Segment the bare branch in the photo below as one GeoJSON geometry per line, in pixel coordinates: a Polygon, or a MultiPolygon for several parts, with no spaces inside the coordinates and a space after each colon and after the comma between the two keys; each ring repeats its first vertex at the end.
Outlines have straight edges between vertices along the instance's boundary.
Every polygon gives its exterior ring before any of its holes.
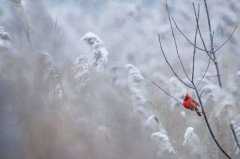
{"type": "MultiPolygon", "coordinates": [[[[175,18],[171,16],[172,21],[173,21],[175,26],[178,31],[186,40],[186,42],[187,40],[189,44],[193,46],[194,46],[194,41],[193,43],[190,39],[182,30],[178,25],[175,19],[173,19],[175,18]]],[[[206,50],[205,49],[198,46],[196,46],[197,49],[201,51],[206,52],[206,50]]]]}
{"type": "Polygon", "coordinates": [[[217,60],[216,61],[216,57],[215,53],[213,54],[215,61],[214,59],[214,64],[217,74],[217,78],[219,87],[222,88],[222,84],[221,80],[220,71],[217,60]]]}
{"type": "MultiPolygon", "coordinates": [[[[203,37],[199,24],[199,23],[197,20],[199,34],[202,42],[202,44],[204,48],[202,48],[196,45],[195,46],[197,49],[203,52],[206,52],[210,59],[211,58],[213,61],[213,58],[211,56],[210,51],[209,52],[206,46],[205,41],[203,38],[203,37]]],[[[182,30],[178,25],[175,19],[173,19],[175,18],[171,16],[172,21],[173,21],[175,26],[178,31],[186,40],[190,45],[194,46],[194,41],[193,43],[190,39],[182,30]]]]}
{"type": "Polygon", "coordinates": [[[235,131],[234,128],[233,124],[231,122],[230,127],[231,128],[234,139],[234,141],[235,141],[238,148],[240,151],[240,144],[235,131]]]}
{"type": "Polygon", "coordinates": [[[213,47],[213,35],[211,23],[209,12],[208,5],[207,6],[207,2],[208,1],[204,0],[204,4],[207,17],[209,31],[209,35],[211,46],[211,51],[213,54],[214,49],[213,51],[214,48],[213,47]]]}
{"type": "Polygon", "coordinates": [[[173,99],[179,104],[181,105],[181,101],[172,95],[167,91],[164,89],[159,85],[155,82],[151,80],[150,80],[152,84],[162,91],[162,92],[168,96],[173,99]]]}
{"type": "Polygon", "coordinates": [[[170,22],[171,31],[174,42],[174,44],[178,58],[183,71],[188,80],[190,80],[189,76],[188,75],[184,65],[183,64],[181,57],[179,53],[179,51],[176,38],[175,35],[172,23],[170,16],[170,13],[169,8],[167,2],[166,4],[166,9],[168,14],[169,24],[170,22]]]}
{"type": "Polygon", "coordinates": [[[160,46],[161,52],[163,56],[165,61],[169,67],[171,71],[178,80],[184,85],[189,88],[193,88],[193,87],[181,79],[179,75],[176,73],[174,69],[170,63],[167,58],[164,50],[162,45],[161,38],[160,34],[158,34],[158,41],[160,46]]]}
{"type": "Polygon", "coordinates": [[[212,54],[214,62],[215,67],[217,72],[218,82],[219,86],[222,87],[221,79],[220,77],[220,73],[217,60],[216,61],[216,56],[214,51],[214,47],[213,44],[214,46],[213,42],[214,44],[213,39],[213,34],[210,18],[209,11],[208,7],[207,2],[208,1],[204,0],[204,4],[207,17],[209,31],[210,45],[210,53],[212,54]]]}
{"type": "MultiPolygon", "coordinates": [[[[198,31],[198,24],[196,24],[196,27],[194,39],[194,48],[193,52],[192,67],[192,80],[190,81],[194,82],[194,78],[195,68],[195,64],[196,50],[197,39],[198,31]]],[[[198,4],[198,12],[196,18],[197,23],[199,20],[200,11],[200,7],[198,4]]],[[[193,8],[195,9],[194,2],[193,4],[193,8]]]]}
{"type": "MultiPolygon", "coordinates": [[[[190,45],[194,46],[194,42],[192,42],[188,36],[184,33],[177,23],[174,17],[170,15],[171,19],[172,20],[174,25],[178,31],[185,39],[190,45]]],[[[218,52],[221,49],[232,39],[234,34],[238,29],[239,25],[236,25],[228,38],[221,44],[216,48],[215,47],[214,53],[218,52]]],[[[202,32],[201,34],[200,26],[199,29],[199,34],[204,48],[200,48],[202,47],[196,45],[196,48],[201,51],[204,52],[208,53],[211,51],[208,51],[204,40],[203,37],[202,32]]]]}
{"type": "Polygon", "coordinates": [[[207,73],[210,66],[210,65],[212,58],[208,51],[207,52],[207,48],[205,42],[203,38],[202,33],[200,29],[199,20],[199,14],[200,6],[198,3],[198,12],[197,14],[196,8],[194,3],[193,2],[193,6],[195,18],[197,26],[198,31],[200,36],[200,38],[204,47],[205,51],[207,54],[209,58],[208,59],[208,63],[203,75],[201,79],[201,80],[198,81],[197,86],[198,87],[201,82],[202,81],[203,81],[207,73]]]}
{"type": "MultiPolygon", "coordinates": [[[[214,51],[213,42],[213,33],[210,19],[209,12],[206,0],[204,0],[206,15],[207,13],[208,26],[209,30],[210,44],[210,51],[208,51],[204,40],[200,30],[199,23],[199,14],[200,10],[198,4],[198,11],[196,11],[196,8],[194,4],[193,5],[195,18],[196,20],[196,28],[194,40],[194,43],[186,36],[183,36],[187,39],[189,39],[188,41],[190,41],[194,48],[193,53],[193,57],[192,76],[192,80],[188,78],[191,83],[190,87],[194,90],[196,94],[203,114],[205,122],[207,126],[209,132],[212,138],[219,149],[227,158],[231,159],[230,154],[229,156],[220,144],[215,135],[208,120],[208,118],[204,109],[201,97],[201,95],[194,81],[195,62],[195,58],[197,46],[196,44],[197,42],[197,36],[199,32],[202,43],[204,47],[204,51],[208,54],[209,60],[206,71],[205,71],[202,80],[205,77],[210,65],[210,61],[212,60],[213,61],[217,71],[219,85],[221,88],[221,82],[218,64],[216,60],[216,56],[214,51]]],[[[180,82],[184,84],[185,86],[189,87],[189,84],[185,83],[178,75],[175,71],[174,69],[169,62],[163,49],[160,35],[158,35],[158,38],[162,54],[167,64],[170,68],[172,72],[180,82]]],[[[166,5],[168,13],[168,16],[171,27],[172,34],[174,41],[174,42],[178,57],[183,69],[184,69],[183,64],[179,55],[178,49],[174,32],[173,30],[171,18],[169,12],[167,2],[166,5]]],[[[177,26],[175,22],[174,22],[176,27],[177,26]]],[[[198,81],[198,85],[201,81],[201,79],[199,83],[198,81]]],[[[186,35],[183,33],[182,31],[183,35],[186,35]]]]}
{"type": "Polygon", "coordinates": [[[198,30],[202,44],[204,48],[204,50],[207,54],[210,59],[213,60],[212,56],[210,50],[209,52],[205,43],[205,41],[202,34],[200,26],[199,21],[197,18],[197,13],[195,5],[193,5],[194,13],[195,18],[198,29],[198,30]]]}
{"type": "Polygon", "coordinates": [[[239,25],[236,25],[230,35],[220,46],[215,49],[215,52],[217,52],[222,48],[232,39],[234,34],[238,29],[239,25]]]}
{"type": "Polygon", "coordinates": [[[210,67],[211,61],[210,57],[209,59],[208,57],[208,63],[206,68],[201,79],[198,81],[197,86],[198,88],[199,85],[204,79],[205,78],[208,71],[210,67]]]}
{"type": "Polygon", "coordinates": [[[194,83],[192,83],[196,94],[201,108],[203,116],[204,116],[204,119],[210,134],[212,138],[217,146],[225,156],[229,159],[231,159],[230,155],[228,155],[228,154],[222,147],[216,137],[214,133],[208,120],[208,118],[204,109],[204,107],[201,99],[201,95],[199,93],[198,89],[194,83]]]}
{"type": "Polygon", "coordinates": [[[222,87],[222,84],[220,74],[220,72],[216,56],[214,48],[214,43],[213,34],[210,18],[209,11],[208,7],[207,2],[208,1],[204,0],[204,4],[207,17],[209,31],[210,45],[210,54],[211,54],[213,59],[212,59],[214,63],[215,68],[218,76],[217,77],[219,87],[223,88],[222,87]]]}

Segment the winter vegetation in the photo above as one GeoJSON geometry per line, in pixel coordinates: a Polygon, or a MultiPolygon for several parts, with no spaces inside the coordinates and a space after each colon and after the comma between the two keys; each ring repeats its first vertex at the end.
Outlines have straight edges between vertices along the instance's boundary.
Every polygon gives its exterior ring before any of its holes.
{"type": "Polygon", "coordinates": [[[141,0],[137,1],[127,0],[104,1],[88,0],[0,0],[0,141],[0,159],[131,159],[240,159],[240,65],[239,54],[240,32],[238,27],[240,14],[240,2],[236,0],[141,0]],[[183,103],[187,94],[191,97],[199,111],[201,116],[196,115],[195,108],[188,109],[183,103]]]}

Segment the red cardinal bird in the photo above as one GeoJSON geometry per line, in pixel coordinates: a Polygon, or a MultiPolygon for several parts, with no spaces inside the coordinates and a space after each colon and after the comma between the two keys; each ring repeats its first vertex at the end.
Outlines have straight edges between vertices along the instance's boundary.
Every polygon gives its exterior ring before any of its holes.
{"type": "Polygon", "coordinates": [[[201,116],[201,113],[198,108],[199,104],[190,96],[187,94],[186,95],[184,98],[182,105],[187,109],[189,109],[193,111],[196,111],[197,115],[200,116],[201,116]]]}

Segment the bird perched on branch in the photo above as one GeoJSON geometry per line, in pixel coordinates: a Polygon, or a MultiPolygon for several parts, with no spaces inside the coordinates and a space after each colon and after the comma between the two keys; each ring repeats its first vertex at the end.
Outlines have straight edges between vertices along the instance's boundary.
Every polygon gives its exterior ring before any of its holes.
{"type": "Polygon", "coordinates": [[[185,108],[196,112],[198,116],[201,116],[201,113],[198,108],[199,107],[199,103],[194,100],[190,95],[186,94],[183,100],[183,103],[182,104],[184,107],[185,108]]]}

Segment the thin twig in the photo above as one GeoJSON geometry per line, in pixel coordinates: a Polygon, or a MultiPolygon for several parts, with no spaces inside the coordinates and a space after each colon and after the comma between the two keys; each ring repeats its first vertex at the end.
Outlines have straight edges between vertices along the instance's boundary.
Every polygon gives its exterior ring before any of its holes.
{"type": "Polygon", "coordinates": [[[177,98],[169,93],[168,91],[163,88],[158,84],[152,80],[147,77],[144,73],[142,73],[143,77],[149,81],[150,81],[152,85],[153,85],[159,89],[166,95],[173,99],[174,100],[179,104],[181,105],[182,102],[177,98]]]}
{"type": "Polygon", "coordinates": [[[234,34],[237,30],[239,26],[240,25],[236,25],[228,38],[219,46],[215,49],[215,52],[217,52],[222,48],[232,39],[234,34]]]}
{"type": "Polygon", "coordinates": [[[178,80],[184,85],[189,88],[194,88],[192,86],[188,84],[180,78],[180,76],[176,73],[174,69],[170,63],[167,58],[164,50],[162,45],[161,38],[160,34],[158,34],[158,41],[160,46],[161,52],[165,60],[165,61],[169,67],[171,71],[178,80]]]}
{"type": "Polygon", "coordinates": [[[205,78],[208,71],[210,67],[211,61],[209,57],[208,59],[208,63],[203,75],[202,78],[198,81],[197,86],[197,88],[204,79],[205,78]]]}
{"type": "Polygon", "coordinates": [[[183,64],[181,57],[179,53],[179,51],[176,38],[175,35],[172,23],[170,16],[170,13],[169,8],[167,2],[166,4],[166,8],[168,15],[169,22],[171,29],[172,36],[173,38],[174,44],[178,58],[182,69],[187,79],[190,80],[189,76],[188,75],[184,65],[183,64]]]}
{"type": "MultiPolygon", "coordinates": [[[[204,4],[207,17],[208,26],[209,32],[209,36],[211,45],[211,49],[214,49],[213,48],[213,35],[211,23],[209,12],[208,5],[207,6],[207,2],[208,1],[204,0],[204,4]]],[[[212,51],[214,50],[210,50],[212,51]]]]}
{"type": "Polygon", "coordinates": [[[155,82],[151,80],[150,80],[152,84],[162,91],[163,93],[173,99],[179,104],[181,104],[181,101],[172,95],[167,91],[164,89],[159,85],[155,82]]]}
{"type": "Polygon", "coordinates": [[[231,128],[234,139],[235,142],[239,150],[240,150],[240,144],[235,131],[234,128],[233,124],[231,122],[230,127],[231,128]]]}
{"type": "MultiPolygon", "coordinates": [[[[194,82],[194,78],[195,68],[195,64],[196,50],[197,39],[198,33],[198,25],[196,25],[196,27],[194,39],[194,48],[193,52],[192,67],[192,77],[191,81],[194,82]]],[[[200,7],[198,4],[198,12],[196,18],[197,21],[199,21],[200,11],[200,7]]],[[[194,5],[193,7],[195,8],[194,5]]]]}
{"type": "Polygon", "coordinates": [[[219,142],[214,134],[210,124],[208,120],[208,118],[204,109],[203,103],[202,102],[201,97],[199,93],[198,89],[194,83],[192,83],[196,94],[201,108],[203,116],[204,116],[204,119],[210,134],[212,138],[217,146],[223,153],[228,159],[231,159],[230,155],[223,149],[219,142]]]}
{"type": "MultiPolygon", "coordinates": [[[[201,51],[207,53],[208,56],[213,60],[210,54],[210,50],[209,52],[207,48],[204,40],[203,37],[201,30],[199,26],[199,23],[198,25],[198,29],[199,33],[202,43],[202,44],[204,48],[198,47],[200,46],[195,45],[196,48],[201,51]]],[[[172,21],[173,21],[175,26],[178,31],[186,40],[190,45],[194,46],[194,41],[193,43],[190,39],[182,30],[178,25],[175,19],[173,19],[175,18],[171,16],[172,21]]]]}
{"type": "MultiPolygon", "coordinates": [[[[221,80],[220,71],[217,60],[216,60],[214,61],[214,65],[217,73],[217,78],[219,87],[222,88],[222,84],[221,80]]],[[[214,56],[215,56],[215,54],[213,54],[214,56]]],[[[213,57],[215,58],[216,59],[216,58],[217,57],[213,57]]]]}
{"type": "Polygon", "coordinates": [[[198,87],[201,82],[202,81],[203,81],[209,69],[212,58],[208,51],[207,52],[207,48],[205,42],[203,38],[202,33],[200,29],[199,20],[199,14],[198,16],[199,12],[199,8],[200,10],[199,6],[200,7],[198,3],[198,12],[197,14],[196,8],[194,3],[193,2],[193,6],[195,18],[197,26],[198,32],[200,36],[200,38],[202,42],[204,49],[208,56],[208,63],[203,75],[201,79],[198,81],[197,86],[198,87]]]}
{"type": "MultiPolygon", "coordinates": [[[[195,62],[195,57],[197,46],[197,36],[199,32],[202,43],[204,47],[204,51],[208,54],[209,58],[209,61],[206,70],[203,75],[202,79],[204,79],[209,68],[211,60],[213,61],[217,71],[219,85],[221,88],[221,82],[218,64],[214,50],[213,41],[214,43],[213,34],[209,13],[209,12],[206,0],[204,0],[206,14],[207,14],[209,32],[210,42],[210,51],[208,51],[202,35],[200,30],[199,21],[199,5],[198,7],[198,11],[196,11],[196,8],[194,4],[193,5],[195,18],[196,20],[196,29],[193,46],[194,47],[193,52],[193,58],[192,75],[192,79],[188,79],[191,84],[191,87],[195,92],[197,96],[204,118],[206,124],[209,132],[212,138],[219,149],[228,159],[231,159],[230,155],[226,152],[220,144],[215,135],[208,120],[208,118],[204,109],[203,103],[201,98],[201,94],[199,92],[197,85],[196,85],[194,80],[195,62]]],[[[180,82],[184,84],[185,86],[189,87],[189,84],[182,80],[175,71],[171,64],[169,62],[163,49],[163,48],[160,35],[158,35],[158,40],[160,45],[161,51],[165,60],[165,61],[170,68],[172,72],[180,82]]],[[[176,43],[175,35],[174,35],[170,17],[169,13],[169,9],[168,11],[169,20],[171,27],[172,35],[174,40],[177,53],[179,56],[178,49],[176,43]]],[[[168,10],[168,6],[166,2],[166,6],[168,10]]],[[[201,81],[201,79],[198,83],[198,85],[201,81]]],[[[161,87],[159,88],[163,91],[161,87]]],[[[188,40],[192,42],[190,39],[188,40]]],[[[181,61],[181,57],[179,60],[181,61]]]]}
{"type": "MultiPolygon", "coordinates": [[[[204,118],[206,124],[210,134],[215,143],[220,150],[227,158],[231,159],[230,155],[226,152],[220,144],[215,135],[208,120],[206,113],[204,109],[202,101],[201,96],[197,87],[194,82],[193,80],[192,83],[194,90],[196,94],[202,111],[204,118]]],[[[208,19],[209,33],[211,45],[211,53],[212,53],[215,60],[215,66],[218,66],[216,62],[216,57],[214,52],[213,43],[213,34],[211,26],[210,18],[207,4],[206,0],[204,0],[205,4],[205,9],[207,16],[208,19]]],[[[194,12],[196,18],[197,28],[199,28],[199,23],[197,17],[195,4],[193,4],[194,12]]],[[[221,83],[219,83],[219,84],[221,88],[221,83]]],[[[218,70],[217,73],[219,73],[218,70]]]]}
{"type": "Polygon", "coordinates": [[[212,55],[214,62],[213,60],[216,70],[218,76],[217,77],[219,87],[222,87],[221,77],[220,76],[220,72],[216,56],[214,49],[213,33],[211,23],[209,12],[208,5],[206,0],[204,0],[204,4],[207,18],[208,24],[209,35],[210,41],[210,52],[212,55]]]}
{"type": "MultiPolygon", "coordinates": [[[[190,39],[183,31],[178,25],[174,17],[170,15],[171,19],[173,22],[173,23],[178,31],[185,39],[189,44],[193,46],[194,45],[194,41],[193,43],[190,39]]],[[[215,47],[214,53],[216,53],[221,49],[232,39],[234,34],[238,29],[239,25],[236,25],[228,38],[221,44],[216,48],[215,47]]],[[[206,42],[204,42],[202,34],[200,30],[200,26],[199,28],[199,31],[200,37],[202,41],[203,45],[204,48],[200,48],[202,47],[196,45],[196,48],[201,51],[208,53],[211,52],[206,49],[206,45],[204,43],[206,42]]]]}
{"type": "MultiPolygon", "coordinates": [[[[194,41],[193,43],[190,39],[182,30],[178,25],[175,19],[173,19],[175,18],[171,16],[172,21],[173,21],[175,26],[178,31],[186,40],[186,42],[187,40],[189,44],[193,46],[194,46],[194,41]]],[[[196,46],[197,49],[204,52],[207,51],[205,49],[198,46],[196,46]]]]}
{"type": "Polygon", "coordinates": [[[202,34],[200,26],[199,21],[197,18],[197,13],[195,5],[193,5],[194,13],[195,18],[198,29],[198,30],[202,44],[204,48],[204,50],[210,59],[213,60],[212,56],[210,50],[209,52],[205,43],[205,41],[202,34]]]}

